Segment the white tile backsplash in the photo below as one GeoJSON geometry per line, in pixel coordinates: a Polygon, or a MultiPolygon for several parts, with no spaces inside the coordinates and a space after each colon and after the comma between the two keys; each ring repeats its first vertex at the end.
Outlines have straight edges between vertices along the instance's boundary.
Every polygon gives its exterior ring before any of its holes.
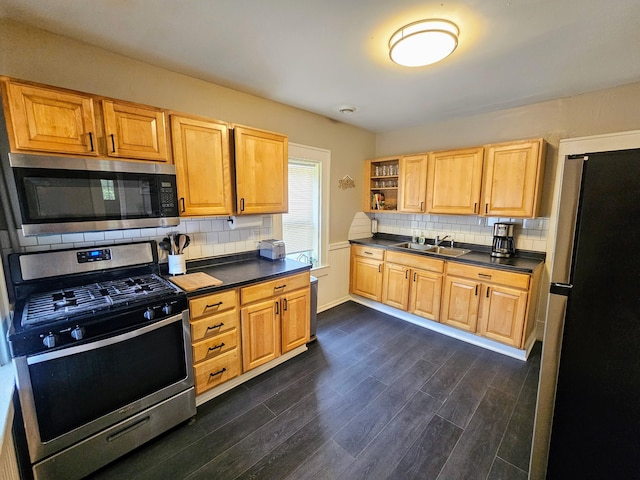
{"type": "Polygon", "coordinates": [[[378,220],[378,232],[399,235],[411,236],[414,230],[420,231],[428,238],[433,238],[437,235],[441,237],[449,234],[456,242],[470,243],[488,246],[492,245],[493,235],[493,225],[497,222],[507,222],[515,224],[515,241],[517,249],[534,251],[545,252],[549,222],[547,218],[538,218],[536,222],[527,222],[527,227],[531,226],[532,228],[523,228],[523,219],[495,218],[487,218],[484,222],[483,217],[469,216],[384,213],[367,214],[360,212],[354,216],[349,233],[349,239],[362,238],[370,236],[370,220],[374,218],[378,220]],[[366,217],[369,221],[369,228],[360,227],[364,224],[362,216],[366,217]]]}
{"type": "MultiPolygon", "coordinates": [[[[161,241],[165,237],[172,233],[188,233],[191,239],[190,245],[185,251],[188,260],[241,252],[255,250],[262,239],[272,238],[272,227],[271,215],[264,215],[261,228],[252,227],[247,229],[239,228],[230,231],[226,219],[213,217],[209,218],[182,218],[180,225],[174,227],[121,230],[77,233],[55,235],[23,236],[22,230],[18,230],[18,238],[21,248],[26,252],[68,248],[81,248],[112,244],[151,240],[161,241]],[[253,231],[258,234],[253,236],[253,231]]],[[[160,251],[160,262],[166,261],[166,255],[160,251]]]]}

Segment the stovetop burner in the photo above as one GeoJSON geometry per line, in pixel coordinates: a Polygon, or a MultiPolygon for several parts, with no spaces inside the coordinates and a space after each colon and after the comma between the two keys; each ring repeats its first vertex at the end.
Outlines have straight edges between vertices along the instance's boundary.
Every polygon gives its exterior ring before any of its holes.
{"type": "Polygon", "coordinates": [[[16,298],[14,316],[8,332],[9,345],[13,356],[34,355],[40,352],[57,349],[105,338],[177,315],[189,309],[186,294],[166,279],[162,278],[157,260],[157,247],[154,241],[81,249],[73,249],[9,255],[10,272],[16,298]]]}
{"type": "Polygon", "coordinates": [[[175,289],[164,280],[155,274],[98,282],[57,291],[51,291],[35,294],[28,298],[23,309],[21,324],[25,328],[93,312],[110,309],[133,302],[146,301],[174,293],[175,289]]]}

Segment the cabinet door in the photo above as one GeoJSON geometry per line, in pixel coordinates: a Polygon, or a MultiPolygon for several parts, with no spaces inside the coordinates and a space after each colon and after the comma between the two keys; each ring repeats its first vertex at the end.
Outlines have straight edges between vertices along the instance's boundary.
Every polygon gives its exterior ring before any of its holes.
{"type": "Polygon", "coordinates": [[[10,134],[14,150],[23,150],[98,156],[95,129],[93,100],[89,96],[62,91],[12,83],[7,83],[7,92],[9,104],[10,119],[7,123],[8,129],[13,131],[13,135],[10,134]]]}
{"type": "Polygon", "coordinates": [[[293,292],[281,298],[281,340],[282,354],[309,342],[310,336],[310,290],[307,288],[293,292]]]}
{"type": "Polygon", "coordinates": [[[441,323],[465,330],[474,333],[476,332],[478,315],[480,283],[470,280],[454,277],[446,276],[445,280],[444,295],[442,305],[442,310],[441,323]]]}
{"type": "Polygon", "coordinates": [[[526,312],[528,294],[524,291],[502,286],[483,285],[483,292],[478,325],[478,333],[483,336],[518,348],[522,348],[523,329],[526,312]]]}
{"type": "Polygon", "coordinates": [[[382,277],[383,279],[382,268],[383,262],[375,259],[352,255],[351,264],[351,271],[350,292],[377,301],[381,301],[382,295],[382,277]]]}
{"type": "Polygon", "coordinates": [[[393,307],[403,310],[407,310],[409,298],[409,288],[410,282],[409,280],[410,268],[403,265],[399,265],[390,263],[384,263],[382,302],[393,307]]]}
{"type": "Polygon", "coordinates": [[[107,100],[102,101],[105,129],[107,156],[114,157],[168,162],[165,117],[164,112],[156,108],[114,102],[107,100]]]}
{"type": "Polygon", "coordinates": [[[432,320],[439,321],[440,317],[440,305],[442,290],[442,275],[435,274],[424,270],[414,269],[411,275],[411,285],[409,301],[409,312],[432,320]]]}
{"type": "Polygon", "coordinates": [[[428,164],[427,201],[427,212],[431,213],[471,215],[479,213],[479,207],[482,177],[483,148],[471,148],[473,149],[458,150],[430,153],[428,164]]]}
{"type": "Polygon", "coordinates": [[[486,154],[484,180],[484,205],[481,213],[485,215],[504,217],[532,217],[537,215],[539,197],[543,171],[542,164],[543,140],[533,140],[532,141],[495,145],[489,145],[486,149],[486,154]]]}
{"type": "Polygon", "coordinates": [[[427,178],[427,155],[414,155],[412,156],[405,156],[400,158],[399,167],[398,211],[402,212],[425,213],[425,209],[427,178]]]}
{"type": "Polygon", "coordinates": [[[231,215],[233,211],[232,182],[229,148],[229,136],[227,124],[212,122],[172,115],[171,124],[173,156],[176,167],[178,193],[180,200],[181,213],[187,216],[210,215],[231,215]]]}
{"type": "Polygon", "coordinates": [[[241,322],[243,369],[245,372],[274,359],[280,355],[280,334],[279,317],[280,311],[279,298],[275,298],[241,308],[241,322]]]}
{"type": "Polygon", "coordinates": [[[286,213],[288,209],[288,149],[286,136],[243,127],[235,127],[234,132],[237,204],[237,214],[244,214],[286,213]]]}

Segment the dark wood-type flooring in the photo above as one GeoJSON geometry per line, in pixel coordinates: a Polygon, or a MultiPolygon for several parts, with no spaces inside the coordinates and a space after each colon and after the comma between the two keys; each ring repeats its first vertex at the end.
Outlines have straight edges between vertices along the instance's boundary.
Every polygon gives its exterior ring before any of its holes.
{"type": "Polygon", "coordinates": [[[308,351],[199,407],[197,416],[92,475],[92,480],[117,479],[266,479],[270,480],[319,479],[421,479],[527,479],[540,360],[539,343],[526,363],[446,337],[349,301],[318,315],[318,340],[310,345],[308,351]]]}

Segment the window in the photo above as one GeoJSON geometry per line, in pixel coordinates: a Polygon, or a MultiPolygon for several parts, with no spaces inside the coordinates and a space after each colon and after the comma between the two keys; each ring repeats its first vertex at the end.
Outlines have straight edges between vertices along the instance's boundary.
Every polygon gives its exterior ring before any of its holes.
{"type": "Polygon", "coordinates": [[[326,257],[328,238],[328,179],[330,152],[323,150],[293,144],[289,144],[288,180],[289,196],[288,213],[282,215],[281,220],[282,237],[285,243],[288,258],[312,264],[314,268],[324,264],[326,257]]]}
{"type": "Polygon", "coordinates": [[[319,193],[320,181],[320,163],[290,158],[288,164],[288,173],[289,203],[288,212],[282,216],[283,234],[288,258],[296,259],[317,266],[319,255],[318,251],[319,241],[320,197],[319,193]]]}

